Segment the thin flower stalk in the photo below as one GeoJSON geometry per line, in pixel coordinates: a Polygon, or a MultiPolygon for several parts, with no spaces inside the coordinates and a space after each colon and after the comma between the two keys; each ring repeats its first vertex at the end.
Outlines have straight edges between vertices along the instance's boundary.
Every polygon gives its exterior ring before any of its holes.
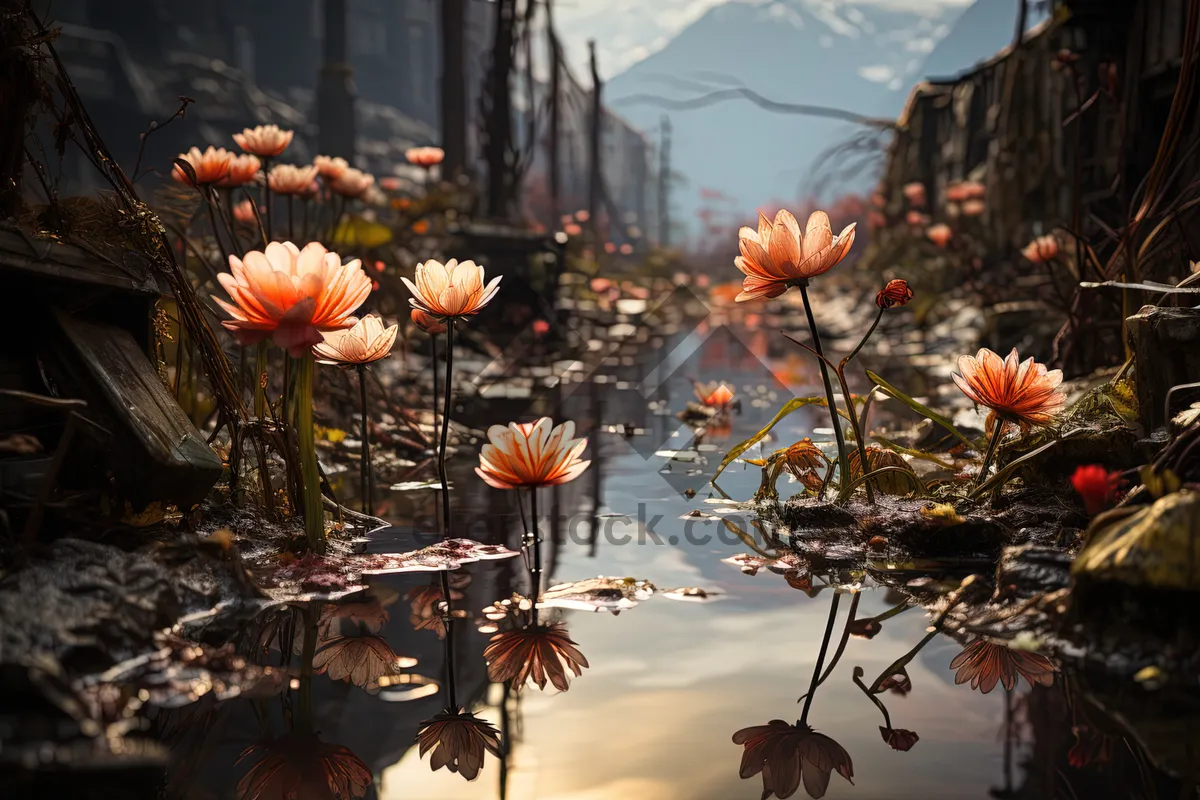
{"type": "Polygon", "coordinates": [[[444,400],[440,441],[438,453],[438,472],[441,485],[441,495],[445,537],[449,538],[451,534],[450,499],[446,465],[448,438],[451,422],[453,386],[453,340],[455,319],[448,316],[445,320],[446,330],[446,383],[444,391],[444,400]]]}
{"type": "Polygon", "coordinates": [[[536,626],[539,620],[538,603],[541,591],[542,563],[541,543],[537,503],[537,487],[530,487],[531,527],[530,535],[533,554],[533,564],[530,572],[531,592],[531,623],[536,626]]]}
{"type": "Polygon", "coordinates": [[[456,692],[455,655],[453,628],[454,618],[452,604],[452,595],[448,570],[442,569],[440,575],[443,601],[445,605],[443,622],[446,634],[444,638],[445,676],[448,708],[458,708],[456,692]]]}
{"type": "Polygon", "coordinates": [[[818,363],[820,369],[838,451],[839,470],[843,476],[849,476],[850,472],[847,452],[837,406],[835,402],[832,384],[823,352],[818,330],[807,291],[806,282],[800,284],[800,292],[815,350],[820,358],[818,363]]]}
{"type": "Polygon", "coordinates": [[[840,592],[835,592],[830,606],[830,610],[825,631],[812,676],[808,693],[804,696],[804,703],[798,728],[807,724],[807,720],[813,698],[821,676],[828,647],[832,634],[840,598],[840,592]]]}
{"type": "Polygon", "coordinates": [[[986,480],[987,476],[1001,440],[1007,427],[1007,422],[1003,420],[998,420],[988,445],[981,468],[972,489],[977,490],[981,487],[986,480]]]}
{"type": "Polygon", "coordinates": [[[326,545],[320,477],[316,452],[313,413],[314,358],[310,353],[296,359],[296,387],[294,400],[297,435],[301,461],[305,531],[310,547],[314,552],[323,553],[326,545]]]}
{"type": "Polygon", "coordinates": [[[361,421],[360,478],[361,488],[360,492],[363,512],[367,516],[373,513],[373,488],[368,416],[368,408],[366,378],[366,364],[357,364],[357,370],[359,382],[361,421]]]}

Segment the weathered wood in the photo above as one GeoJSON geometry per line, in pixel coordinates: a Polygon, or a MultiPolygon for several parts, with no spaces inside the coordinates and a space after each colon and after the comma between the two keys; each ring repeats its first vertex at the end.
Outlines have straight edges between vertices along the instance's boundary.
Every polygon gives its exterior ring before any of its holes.
{"type": "Polygon", "coordinates": [[[25,233],[9,229],[0,229],[0,273],[12,271],[12,275],[48,281],[42,290],[52,290],[55,282],[78,293],[80,283],[100,287],[120,290],[139,295],[156,295],[160,293],[156,280],[145,259],[139,259],[140,263],[127,265],[103,260],[81,248],[48,239],[36,239],[25,233]]]}
{"type": "Polygon", "coordinates": [[[222,463],[170,394],[130,333],[120,328],[82,319],[58,310],[53,314],[66,340],[64,361],[90,408],[114,434],[107,456],[108,465],[129,502],[138,508],[155,501],[174,503],[184,510],[201,501],[222,473],[222,463]]]}
{"type": "Polygon", "coordinates": [[[1173,392],[1170,399],[1171,409],[1167,409],[1168,393],[1174,387],[1200,381],[1200,309],[1146,306],[1126,321],[1136,368],[1136,381],[1140,418],[1148,431],[1163,426],[1171,415],[1199,397],[1197,390],[1173,392]]]}

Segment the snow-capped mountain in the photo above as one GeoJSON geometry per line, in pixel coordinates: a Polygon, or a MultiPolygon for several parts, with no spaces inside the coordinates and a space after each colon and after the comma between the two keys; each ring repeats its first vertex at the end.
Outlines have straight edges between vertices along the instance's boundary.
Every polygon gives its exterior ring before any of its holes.
{"type": "MultiPolygon", "coordinates": [[[[700,188],[717,189],[733,197],[742,208],[751,209],[774,198],[792,198],[815,187],[805,185],[818,157],[859,130],[855,125],[834,120],[770,112],[740,98],[701,108],[669,112],[650,102],[628,102],[629,98],[652,95],[682,100],[739,84],[775,101],[833,107],[873,117],[893,118],[900,110],[911,86],[925,75],[926,62],[936,62],[938,75],[956,72],[997,51],[1010,41],[1016,17],[1017,0],[978,0],[969,9],[945,0],[733,0],[711,8],[658,50],[606,83],[605,104],[647,132],[655,131],[664,112],[669,114],[673,127],[673,167],[689,181],[676,192],[676,217],[688,218],[698,205],[700,188]]],[[[866,174],[841,185],[822,184],[821,193],[831,195],[868,186],[872,177],[866,174]]]]}

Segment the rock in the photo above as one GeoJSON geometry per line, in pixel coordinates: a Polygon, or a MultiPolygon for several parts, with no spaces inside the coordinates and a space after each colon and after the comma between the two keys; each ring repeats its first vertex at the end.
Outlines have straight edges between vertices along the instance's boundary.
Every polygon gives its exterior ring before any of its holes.
{"type": "Polygon", "coordinates": [[[1168,590],[1200,591],[1200,495],[1190,490],[1182,490],[1165,496],[1138,512],[1121,517],[1101,517],[1090,533],[1089,542],[1074,563],[1071,572],[1079,580],[1116,582],[1130,586],[1168,590]]]}
{"type": "Polygon", "coordinates": [[[1043,595],[1069,586],[1070,554],[1056,548],[1027,544],[1004,548],[996,570],[996,581],[997,593],[1007,599],[1025,599],[1043,595]]]}
{"type": "Polygon", "coordinates": [[[1173,386],[1200,381],[1200,309],[1186,308],[1163,308],[1147,305],[1126,320],[1135,360],[1138,403],[1141,421],[1148,431],[1165,425],[1170,414],[1186,406],[1185,398],[1196,399],[1196,390],[1171,394],[1171,409],[1167,409],[1167,394],[1173,386]]]}

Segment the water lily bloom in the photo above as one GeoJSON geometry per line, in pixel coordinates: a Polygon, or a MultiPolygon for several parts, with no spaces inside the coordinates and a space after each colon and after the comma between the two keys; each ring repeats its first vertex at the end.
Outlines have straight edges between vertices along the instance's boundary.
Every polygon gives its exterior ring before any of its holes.
{"type": "Polygon", "coordinates": [[[356,199],[365,194],[374,184],[374,176],[354,168],[349,168],[331,182],[331,188],[335,193],[350,199],[356,199]]]}
{"type": "Polygon", "coordinates": [[[837,742],[805,725],[791,725],[781,720],[772,720],[769,724],[741,729],[733,735],[733,742],[745,747],[739,773],[742,779],[748,779],[761,772],[763,783],[763,800],[774,794],[777,798],[787,798],[795,794],[802,780],[806,793],[817,800],[825,795],[834,770],[853,785],[853,765],[849,754],[837,742]]]}
{"type": "Polygon", "coordinates": [[[253,155],[245,155],[231,156],[229,164],[229,171],[225,178],[216,184],[222,188],[235,188],[253,182],[256,178],[261,167],[260,159],[253,155]]]}
{"type": "Polygon", "coordinates": [[[876,296],[876,303],[879,308],[884,309],[907,305],[915,295],[905,280],[901,279],[895,279],[888,282],[884,288],[876,296]]]}
{"type": "Polygon", "coordinates": [[[1101,464],[1078,466],[1071,478],[1072,486],[1081,497],[1088,515],[1094,516],[1102,512],[1115,500],[1121,481],[1121,472],[1108,472],[1101,464]]]}
{"type": "Polygon", "coordinates": [[[302,250],[290,242],[272,242],[262,251],[249,251],[243,259],[230,255],[231,273],[222,273],[217,276],[233,302],[213,298],[232,318],[222,323],[242,345],[254,344],[269,337],[296,358],[306,355],[312,346],[321,343],[325,332],[351,327],[355,321],[351,315],[365,300],[372,287],[357,258],[342,265],[339,254],[329,252],[320,243],[310,243],[302,250]]]}
{"type": "Polygon", "coordinates": [[[268,186],[272,191],[282,195],[300,195],[306,192],[317,175],[317,168],[313,166],[298,167],[290,164],[282,164],[272,167],[268,175],[268,186]]]}
{"type": "Polygon", "coordinates": [[[987,694],[999,683],[1007,690],[1012,690],[1017,682],[1018,675],[1024,677],[1031,686],[1036,685],[1048,686],[1052,685],[1057,667],[1045,656],[1038,653],[1014,649],[982,639],[976,639],[952,660],[950,669],[956,671],[955,684],[962,684],[969,681],[972,688],[987,694]]]}
{"type": "Polygon", "coordinates": [[[915,207],[924,207],[926,200],[926,188],[924,184],[920,182],[910,182],[903,187],[903,194],[910,204],[915,207]]]}
{"type": "Polygon", "coordinates": [[[936,245],[940,248],[946,247],[953,234],[951,228],[944,223],[939,223],[929,227],[926,231],[926,236],[936,245]]]}
{"type": "Polygon", "coordinates": [[[570,638],[564,624],[558,622],[547,625],[533,625],[528,628],[503,631],[493,635],[483,654],[488,666],[488,679],[496,683],[511,682],[512,690],[519,692],[530,679],[543,691],[548,681],[560,692],[568,691],[570,680],[568,670],[577,677],[581,676],[583,669],[589,667],[587,660],[570,638]]]}
{"type": "Polygon", "coordinates": [[[195,182],[177,163],[172,170],[172,178],[183,185],[197,187],[218,184],[229,176],[231,169],[232,154],[223,148],[215,148],[210,146],[203,152],[197,147],[193,147],[186,153],[179,154],[178,159],[188,163],[194,172],[195,182]]]}
{"type": "Polygon", "coordinates": [[[904,729],[893,729],[880,726],[879,730],[884,741],[894,750],[907,752],[920,740],[918,734],[913,731],[904,729]]]}
{"type": "Polygon", "coordinates": [[[411,317],[414,323],[427,333],[434,335],[446,332],[446,325],[435,317],[419,309],[413,309],[411,312],[411,317]]]}
{"type": "Polygon", "coordinates": [[[952,376],[956,384],[965,395],[978,405],[989,408],[999,419],[1024,425],[1045,425],[1051,422],[1065,402],[1065,397],[1058,389],[1063,377],[1060,370],[1048,371],[1045,365],[1035,362],[1032,357],[1020,363],[1016,348],[1004,359],[992,351],[984,347],[973,357],[963,355],[958,360],[959,373],[952,376]]]}
{"type": "Polygon", "coordinates": [[[254,206],[250,200],[244,200],[235,206],[232,211],[235,221],[242,224],[249,225],[253,225],[257,224],[257,218],[255,212],[254,206]]]}
{"type": "Polygon", "coordinates": [[[1060,252],[1060,245],[1056,236],[1052,234],[1048,234],[1036,238],[1020,251],[1026,259],[1036,264],[1046,263],[1057,258],[1060,252]]]}
{"type": "Polygon", "coordinates": [[[417,265],[414,276],[415,282],[404,277],[400,278],[412,294],[410,305],[440,320],[463,318],[477,314],[496,294],[502,277],[498,276],[485,286],[484,281],[484,268],[469,260],[460,263],[455,258],[443,264],[433,259],[417,265]]]}
{"type": "Polygon", "coordinates": [[[380,316],[368,313],[349,329],[338,330],[325,334],[324,341],[313,346],[312,351],[319,363],[360,365],[375,362],[387,356],[393,348],[398,331],[398,325],[387,326],[380,316]]]}
{"type": "Polygon", "coordinates": [[[324,155],[319,155],[315,157],[313,164],[317,169],[320,176],[325,179],[330,181],[334,181],[341,177],[351,167],[345,158],[337,157],[332,157],[324,155]]]}
{"type": "Polygon", "coordinates": [[[575,426],[571,420],[552,428],[550,418],[543,417],[532,423],[510,423],[507,427],[498,425],[491,426],[487,433],[490,443],[483,446],[480,455],[480,466],[475,468],[476,473],[493,488],[503,489],[534,488],[567,483],[582,474],[591,462],[579,460],[587,444],[587,438],[574,439],[575,426]]]}
{"type": "Polygon", "coordinates": [[[443,149],[435,147],[418,147],[408,149],[405,155],[409,163],[427,168],[442,163],[445,155],[443,149]]]}
{"type": "Polygon", "coordinates": [[[812,212],[802,233],[795,217],[788,210],[779,210],[773,223],[760,212],[758,230],[743,226],[739,231],[739,247],[741,255],[735,258],[735,264],[745,275],[742,292],[735,298],[738,302],[780,296],[791,286],[800,284],[831,269],[845,258],[853,244],[856,224],[852,223],[834,238],[827,213],[820,211],[812,212]]]}
{"type": "Polygon", "coordinates": [[[270,124],[245,129],[240,133],[233,134],[233,139],[245,152],[262,157],[274,157],[280,155],[292,141],[295,131],[281,129],[278,125],[270,124]]]}
{"type": "Polygon", "coordinates": [[[323,742],[313,734],[293,732],[273,741],[250,746],[241,753],[237,763],[254,758],[258,759],[237,784],[237,800],[275,800],[283,798],[337,797],[346,800],[365,797],[372,784],[372,774],[368,765],[346,747],[323,742]]]}
{"type": "Polygon", "coordinates": [[[474,780],[483,766],[485,750],[498,758],[502,757],[499,731],[487,721],[479,718],[462,708],[452,710],[448,709],[421,724],[417,736],[420,758],[431,752],[430,765],[433,772],[445,767],[451,772],[458,773],[468,780],[474,780]]]}

